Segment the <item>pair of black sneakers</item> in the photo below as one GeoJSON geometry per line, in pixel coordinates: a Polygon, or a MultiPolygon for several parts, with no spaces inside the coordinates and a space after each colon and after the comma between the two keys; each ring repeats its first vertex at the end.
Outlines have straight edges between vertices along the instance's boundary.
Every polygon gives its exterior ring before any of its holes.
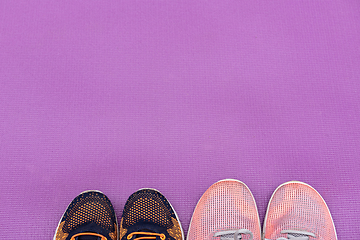
{"type": "Polygon", "coordinates": [[[86,191],[77,196],[70,204],[61,219],[59,223],[54,236],[54,240],[132,240],[141,240],[145,239],[154,240],[180,240],[184,239],[183,232],[178,216],[169,202],[160,192],[154,189],[140,189],[131,195],[126,202],[121,219],[120,226],[118,224],[114,209],[112,204],[106,195],[99,191],[86,191]]]}

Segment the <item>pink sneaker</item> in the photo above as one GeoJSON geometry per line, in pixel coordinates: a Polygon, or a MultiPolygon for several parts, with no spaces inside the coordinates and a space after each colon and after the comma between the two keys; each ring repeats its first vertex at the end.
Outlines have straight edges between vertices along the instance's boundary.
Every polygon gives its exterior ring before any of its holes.
{"type": "Polygon", "coordinates": [[[260,240],[261,234],[259,217],[256,204],[253,196],[248,187],[243,183],[237,180],[229,179],[225,179],[213,184],[203,195],[200,199],[194,211],[188,231],[187,240],[204,240],[217,239],[222,240],[229,239],[251,239],[260,240]]]}
{"type": "Polygon", "coordinates": [[[336,240],[337,237],[333,221],[328,208],[324,200],[316,190],[307,184],[296,181],[292,181],[280,185],[274,192],[269,202],[263,228],[263,239],[280,240],[285,240],[289,239],[298,240],[310,240],[315,239],[336,240]]]}

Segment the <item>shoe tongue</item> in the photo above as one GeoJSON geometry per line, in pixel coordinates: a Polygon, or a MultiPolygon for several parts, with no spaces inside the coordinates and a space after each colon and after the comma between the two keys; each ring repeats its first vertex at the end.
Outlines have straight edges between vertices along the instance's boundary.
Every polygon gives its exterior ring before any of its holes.
{"type": "Polygon", "coordinates": [[[82,235],[84,236],[80,236],[75,239],[77,240],[100,240],[101,238],[96,236],[86,235],[82,235]]]}

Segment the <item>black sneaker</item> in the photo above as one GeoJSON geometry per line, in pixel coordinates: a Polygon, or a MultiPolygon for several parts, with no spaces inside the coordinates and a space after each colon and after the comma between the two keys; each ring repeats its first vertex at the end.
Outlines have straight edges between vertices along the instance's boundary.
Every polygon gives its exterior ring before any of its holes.
{"type": "Polygon", "coordinates": [[[159,191],[152,189],[140,189],[129,197],[125,205],[120,225],[120,240],[139,240],[143,239],[170,240],[184,240],[183,231],[180,222],[174,210],[168,201],[159,191]]]}
{"type": "Polygon", "coordinates": [[[118,240],[118,232],[117,221],[113,207],[109,199],[102,193],[98,191],[86,191],[77,196],[70,204],[61,219],[56,230],[53,240],[118,240]]]}

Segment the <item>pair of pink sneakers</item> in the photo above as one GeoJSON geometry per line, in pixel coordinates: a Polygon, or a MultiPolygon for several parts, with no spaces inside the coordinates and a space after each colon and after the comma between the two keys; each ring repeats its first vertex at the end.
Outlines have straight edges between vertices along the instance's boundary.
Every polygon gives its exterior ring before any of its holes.
{"type": "Polygon", "coordinates": [[[200,199],[194,211],[188,231],[187,240],[206,240],[210,239],[233,240],[245,239],[264,240],[285,240],[289,239],[298,240],[324,239],[329,240],[336,240],[337,238],[335,227],[329,210],[324,200],[316,190],[307,184],[297,181],[293,181],[287,182],[279,186],[274,192],[269,202],[262,230],[254,197],[248,187],[243,183],[237,180],[230,179],[226,179],[213,184],[203,195],[200,199]]]}

